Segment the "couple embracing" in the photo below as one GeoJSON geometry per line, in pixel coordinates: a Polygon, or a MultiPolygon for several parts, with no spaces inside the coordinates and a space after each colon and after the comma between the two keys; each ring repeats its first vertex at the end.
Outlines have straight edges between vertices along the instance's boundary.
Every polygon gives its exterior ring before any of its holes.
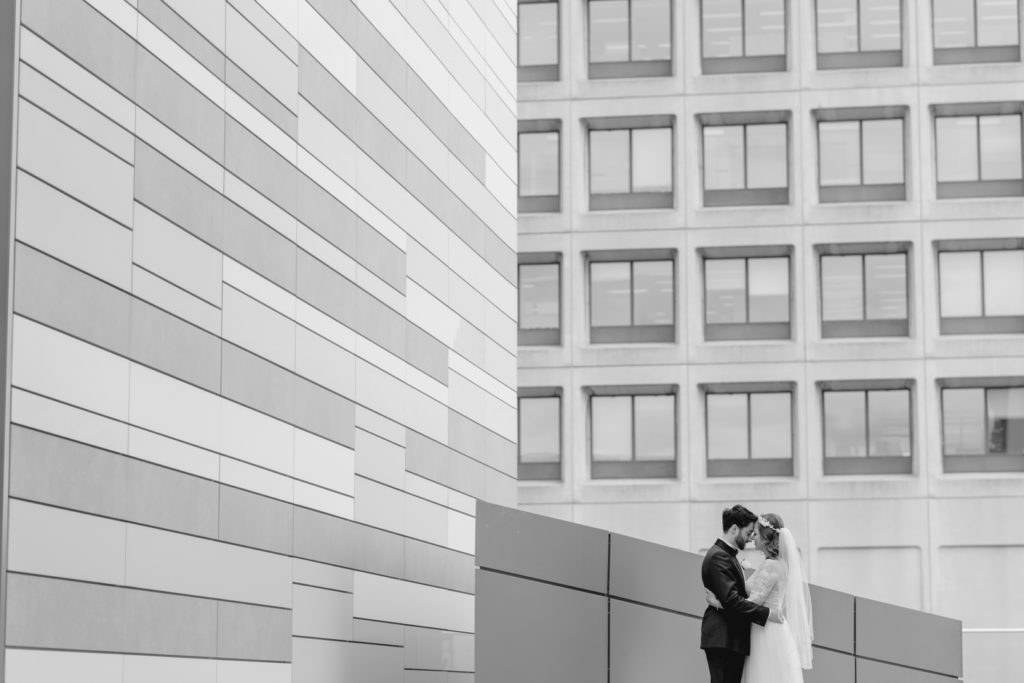
{"type": "Polygon", "coordinates": [[[803,680],[802,670],[811,668],[812,621],[810,599],[795,540],[779,516],[774,514],[756,515],[740,504],[722,511],[723,534],[707,552],[702,565],[702,578],[708,604],[702,623],[701,646],[707,656],[711,683],[797,683],[803,680]],[[736,555],[752,541],[765,556],[764,561],[747,581],[736,555]]]}

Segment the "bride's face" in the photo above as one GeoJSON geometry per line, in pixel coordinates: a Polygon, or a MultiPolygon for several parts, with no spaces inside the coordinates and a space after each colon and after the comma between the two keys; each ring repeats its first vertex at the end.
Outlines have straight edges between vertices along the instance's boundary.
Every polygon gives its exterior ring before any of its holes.
{"type": "Polygon", "coordinates": [[[757,550],[764,551],[765,545],[761,535],[761,528],[758,524],[755,528],[753,535],[754,545],[757,550]]]}

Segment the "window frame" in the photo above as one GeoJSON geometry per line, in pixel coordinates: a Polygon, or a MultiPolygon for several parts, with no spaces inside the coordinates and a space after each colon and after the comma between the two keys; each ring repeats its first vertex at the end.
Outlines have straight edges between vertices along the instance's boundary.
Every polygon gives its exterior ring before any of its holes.
{"type": "Polygon", "coordinates": [[[977,46],[978,38],[978,0],[970,0],[974,17],[974,46],[943,48],[936,47],[935,18],[934,0],[931,1],[932,11],[931,33],[933,49],[933,64],[937,66],[946,65],[1009,62],[1019,62],[1021,58],[1021,37],[1020,32],[1021,10],[1021,0],[1016,0],[1018,32],[1017,45],[977,46]]]}
{"type": "MultiPolygon", "coordinates": [[[[653,77],[665,77],[673,75],[673,54],[675,37],[673,29],[674,25],[675,1],[666,0],[669,14],[669,23],[670,57],[664,60],[629,60],[613,62],[590,62],[590,48],[592,37],[590,29],[590,10],[592,2],[602,2],[610,0],[587,0],[586,6],[587,55],[588,79],[640,78],[653,77]]],[[[632,58],[632,5],[634,0],[625,0],[627,4],[627,28],[629,53],[632,58]]]]}
{"type": "MultiPolygon", "coordinates": [[[[936,194],[937,199],[1016,197],[1024,197],[1024,102],[996,102],[978,104],[970,103],[929,105],[932,115],[932,138],[935,150],[933,161],[935,170],[936,194]],[[1022,178],[1006,180],[985,180],[981,179],[969,181],[940,181],[938,175],[938,162],[939,146],[938,119],[994,116],[1015,115],[1020,117],[1022,130],[1021,134],[1022,178]]],[[[981,128],[979,119],[977,127],[979,139],[977,147],[979,176],[981,172],[982,153],[980,141],[980,132],[981,128]]]]}
{"type": "Polygon", "coordinates": [[[914,379],[880,379],[869,380],[819,381],[817,385],[820,404],[823,474],[827,476],[872,475],[913,475],[917,448],[915,422],[915,402],[914,379]],[[908,430],[910,446],[910,456],[872,456],[867,454],[863,456],[828,457],[825,448],[827,441],[827,425],[825,413],[825,394],[829,392],[863,392],[864,398],[865,445],[870,444],[869,395],[871,391],[890,391],[893,390],[906,390],[908,394],[908,430]]]}
{"type": "Polygon", "coordinates": [[[516,60],[517,70],[517,82],[521,83],[538,82],[551,82],[560,80],[561,44],[561,0],[517,0],[517,56],[516,60]],[[519,38],[522,34],[518,5],[524,4],[554,4],[556,21],[556,62],[552,64],[520,66],[518,61],[519,47],[519,38]]]}
{"type": "Polygon", "coordinates": [[[673,209],[675,204],[676,168],[677,157],[675,115],[653,115],[652,116],[616,117],[582,120],[586,136],[586,173],[590,211],[660,209],[673,209]],[[629,164],[630,187],[633,183],[632,151],[633,141],[633,131],[641,129],[668,129],[670,134],[670,179],[671,189],[667,191],[624,192],[610,193],[594,193],[591,188],[592,169],[591,136],[592,131],[611,131],[628,130],[630,146],[625,162],[629,164]]]}
{"type": "Polygon", "coordinates": [[[904,105],[881,107],[862,107],[813,110],[816,127],[817,161],[817,183],[820,203],[903,201],[907,198],[906,187],[908,170],[907,133],[909,107],[904,105]],[[903,183],[863,184],[864,164],[864,148],[863,125],[864,121],[891,120],[900,120],[902,124],[902,133],[903,183]],[[822,150],[820,124],[834,122],[848,122],[855,121],[859,122],[860,166],[861,183],[857,185],[823,186],[821,176],[821,156],[822,150]]]}
{"type": "Polygon", "coordinates": [[[792,136],[791,111],[783,111],[769,111],[699,114],[697,116],[700,131],[701,183],[703,207],[708,208],[746,206],[789,205],[792,180],[792,136]],[[744,143],[743,147],[744,163],[744,185],[747,181],[749,149],[747,127],[754,125],[775,125],[784,124],[786,128],[786,186],[782,188],[764,188],[706,189],[706,152],[705,129],[711,127],[744,126],[744,143]]]}
{"type": "Polygon", "coordinates": [[[838,70],[842,69],[902,67],[904,61],[903,52],[906,42],[904,36],[905,20],[904,16],[906,4],[904,0],[897,0],[899,5],[899,18],[900,48],[895,50],[861,50],[863,17],[861,11],[861,3],[857,1],[857,33],[858,49],[854,51],[825,53],[820,51],[821,40],[819,0],[815,0],[814,8],[815,18],[815,47],[818,70],[838,70]]]}
{"type": "Polygon", "coordinates": [[[704,247],[697,250],[701,260],[702,296],[702,322],[705,342],[763,340],[792,340],[794,311],[793,270],[793,247],[786,245],[775,246],[741,247],[704,247]],[[749,322],[749,259],[787,258],[789,317],[788,322],[749,322]],[[708,300],[706,260],[734,260],[745,259],[745,294],[747,302],[746,306],[748,322],[740,323],[708,323],[708,300]]]}
{"type": "Polygon", "coordinates": [[[680,447],[679,387],[674,384],[661,384],[657,385],[635,385],[593,386],[584,388],[587,398],[587,448],[591,479],[673,479],[677,477],[680,447]],[[657,460],[645,461],[636,459],[636,416],[635,397],[640,396],[661,396],[672,395],[673,406],[674,456],[672,460],[657,460]],[[594,397],[622,397],[627,396],[631,398],[631,460],[598,462],[594,460],[593,401],[594,397]]]}
{"type": "Polygon", "coordinates": [[[561,387],[520,387],[517,392],[517,426],[521,431],[521,414],[520,403],[523,399],[546,398],[556,398],[558,402],[558,461],[554,463],[523,463],[517,442],[517,476],[519,481],[559,481],[563,480],[562,465],[564,458],[564,409],[563,392],[561,387]]]}
{"type": "Polygon", "coordinates": [[[1024,472],[1024,455],[990,453],[987,448],[985,454],[962,455],[958,454],[950,455],[946,453],[945,422],[945,390],[950,389],[985,389],[984,425],[987,438],[988,426],[988,409],[987,392],[991,389],[1011,389],[1024,387],[1024,377],[969,377],[967,378],[944,378],[937,381],[940,405],[940,420],[942,431],[942,449],[943,471],[948,474],[971,473],[987,473],[1024,472]]]}
{"type": "Polygon", "coordinates": [[[561,190],[563,183],[563,177],[561,119],[535,119],[518,121],[517,142],[517,207],[519,213],[556,213],[561,211],[561,190]],[[518,193],[522,183],[521,164],[518,157],[520,148],[519,137],[525,134],[545,134],[554,132],[557,137],[556,147],[557,159],[557,187],[559,191],[556,195],[538,195],[524,196],[518,193]]]}
{"type": "Polygon", "coordinates": [[[815,245],[818,267],[819,317],[821,324],[821,334],[823,339],[833,339],[871,337],[910,337],[910,320],[913,314],[911,291],[911,283],[913,279],[911,254],[912,246],[911,242],[892,242],[890,243],[857,243],[823,244],[815,245]],[[867,279],[865,275],[865,256],[903,254],[905,261],[905,288],[907,317],[903,319],[874,319],[866,317],[867,297],[867,279]],[[825,295],[824,284],[824,267],[822,259],[829,256],[856,256],[861,256],[861,264],[864,316],[861,320],[828,321],[824,320],[825,295]]]}
{"type": "Polygon", "coordinates": [[[522,299],[521,294],[517,293],[517,310],[518,346],[560,346],[562,342],[563,310],[562,302],[563,294],[563,279],[562,256],[561,252],[528,252],[518,254],[517,273],[517,290],[519,290],[518,283],[519,268],[525,265],[555,265],[558,273],[557,301],[558,309],[558,328],[545,328],[525,329],[518,326],[522,319],[522,299]]]}
{"type": "Polygon", "coordinates": [[[789,24],[790,15],[789,0],[780,0],[783,12],[783,40],[784,52],[780,55],[746,55],[747,48],[746,39],[746,8],[747,0],[741,0],[741,23],[743,56],[721,57],[706,57],[704,47],[705,3],[713,0],[700,0],[700,30],[702,75],[787,72],[788,68],[788,58],[790,31],[789,24]]]}
{"type": "Polygon", "coordinates": [[[719,383],[699,384],[698,389],[704,398],[704,425],[706,477],[711,478],[754,477],[794,477],[795,468],[797,436],[796,423],[796,382],[761,382],[759,383],[719,383]],[[751,422],[750,395],[766,393],[789,393],[790,407],[791,455],[786,459],[753,459],[751,453],[751,444],[754,438],[751,422]],[[711,460],[710,455],[710,411],[708,403],[709,396],[741,394],[747,397],[747,428],[748,446],[746,460],[711,460]]]}
{"type": "Polygon", "coordinates": [[[984,253],[990,251],[1011,251],[1024,250],[1024,238],[1006,238],[1002,239],[957,240],[942,240],[935,242],[936,288],[940,335],[988,334],[1024,334],[1024,315],[1014,316],[996,316],[946,317],[942,315],[942,287],[941,254],[945,252],[981,252],[981,277],[980,288],[983,313],[985,308],[984,287],[984,253]]]}
{"type": "Polygon", "coordinates": [[[584,253],[584,263],[586,276],[588,336],[589,344],[602,344],[675,343],[678,320],[679,290],[678,283],[678,252],[674,249],[654,249],[652,250],[629,250],[593,251],[584,253]],[[594,302],[591,267],[595,263],[630,263],[630,282],[631,320],[634,314],[632,303],[635,292],[633,265],[638,262],[662,262],[669,261],[672,265],[672,305],[673,321],[671,325],[593,326],[593,312],[594,302]]]}

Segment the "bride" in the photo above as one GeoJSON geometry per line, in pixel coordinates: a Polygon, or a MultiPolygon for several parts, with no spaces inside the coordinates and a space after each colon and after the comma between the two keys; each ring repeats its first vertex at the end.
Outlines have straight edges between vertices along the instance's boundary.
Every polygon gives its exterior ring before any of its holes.
{"type": "MultiPolygon", "coordinates": [[[[801,669],[810,669],[812,661],[811,642],[813,638],[811,608],[808,588],[803,576],[798,549],[794,537],[777,514],[767,514],[758,518],[754,533],[755,547],[763,552],[766,558],[758,569],[747,581],[749,600],[783,613],[784,621],[779,623],[769,621],[764,627],[752,627],[750,653],[743,671],[743,683],[796,683],[803,680],[801,669]]],[[[709,593],[708,601],[713,607],[722,608],[714,595],[709,593]]]]}

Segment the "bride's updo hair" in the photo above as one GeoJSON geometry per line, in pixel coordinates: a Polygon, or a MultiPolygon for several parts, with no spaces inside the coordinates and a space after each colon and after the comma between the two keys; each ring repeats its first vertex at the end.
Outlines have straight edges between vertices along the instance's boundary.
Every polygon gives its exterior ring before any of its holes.
{"type": "Polygon", "coordinates": [[[784,526],[783,520],[777,515],[773,513],[768,513],[758,518],[757,528],[764,545],[764,551],[767,557],[771,559],[778,559],[780,550],[779,547],[779,532],[784,526]]]}

